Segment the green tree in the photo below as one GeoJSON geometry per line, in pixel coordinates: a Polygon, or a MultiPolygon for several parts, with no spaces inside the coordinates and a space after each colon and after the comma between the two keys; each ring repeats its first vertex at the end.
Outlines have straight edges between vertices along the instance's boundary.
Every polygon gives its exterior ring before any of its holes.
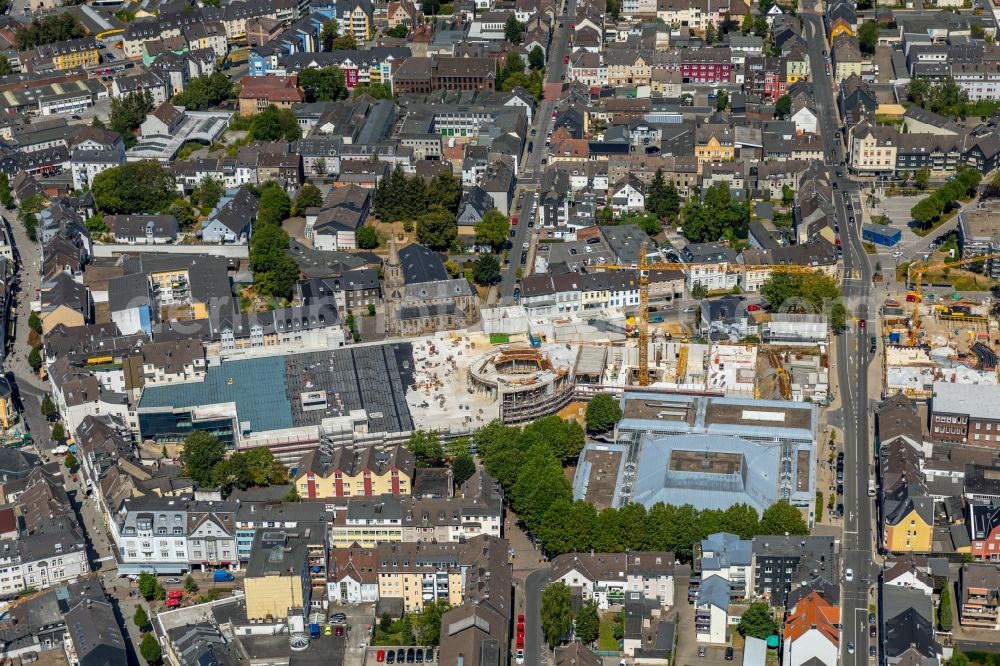
{"type": "MultiPolygon", "coordinates": [[[[71,453],[68,453],[64,459],[64,464],[67,469],[71,471],[76,469],[78,462],[77,458],[71,453]]],[[[61,441],[65,438],[58,438],[52,437],[57,441],[61,441]]]]}
{"type": "Polygon", "coordinates": [[[92,234],[98,234],[107,233],[109,230],[104,220],[104,216],[100,214],[96,214],[86,218],[85,225],[92,234]]]}
{"type": "Polygon", "coordinates": [[[213,483],[213,468],[225,458],[226,449],[224,444],[215,436],[205,431],[194,431],[185,438],[183,449],[180,457],[184,467],[185,474],[201,486],[208,487],[213,483]]]}
{"type": "Polygon", "coordinates": [[[909,83],[907,89],[908,96],[911,101],[918,106],[926,107],[931,94],[931,88],[929,80],[924,78],[913,78],[909,83]]]}
{"type": "Polygon", "coordinates": [[[707,45],[712,45],[716,40],[716,32],[714,24],[710,22],[706,25],[705,36],[705,40],[707,45]]]}
{"type": "Polygon", "coordinates": [[[377,232],[373,227],[365,226],[357,230],[356,235],[356,242],[359,248],[364,249],[373,249],[379,246],[380,240],[377,232]]]}
{"type": "Polygon", "coordinates": [[[492,254],[485,253],[478,256],[473,265],[473,271],[472,276],[474,281],[481,286],[492,284],[500,278],[501,270],[500,263],[496,256],[492,254]]]}
{"type": "Polygon", "coordinates": [[[181,229],[188,230],[192,229],[197,221],[198,217],[191,203],[182,198],[176,198],[167,209],[167,214],[172,215],[176,218],[181,229]]]}
{"type": "Polygon", "coordinates": [[[769,605],[765,602],[754,602],[745,610],[737,628],[740,634],[745,637],[754,637],[760,639],[765,639],[769,636],[776,634],[778,630],[778,626],[771,612],[769,605]]]}
{"type": "Polygon", "coordinates": [[[132,147],[137,141],[134,133],[154,107],[151,93],[147,90],[130,94],[123,97],[111,99],[110,129],[122,135],[126,147],[132,147]]]}
{"type": "Polygon", "coordinates": [[[867,20],[859,27],[858,34],[858,38],[862,54],[868,56],[874,55],[878,44],[879,32],[877,21],[873,20],[867,20]]]}
{"type": "Polygon", "coordinates": [[[162,655],[162,650],[160,645],[151,632],[144,634],[140,646],[140,653],[144,660],[149,664],[154,664],[160,662],[162,655]]]}
{"type": "Polygon", "coordinates": [[[719,91],[716,99],[716,107],[718,111],[725,111],[728,105],[729,101],[728,92],[724,90],[719,91]]]}
{"type": "Polygon", "coordinates": [[[490,209],[474,227],[476,243],[482,245],[488,245],[496,249],[503,245],[508,239],[510,228],[510,220],[497,209],[490,209]]]}
{"type": "Polygon", "coordinates": [[[7,76],[13,73],[13,70],[8,58],[4,55],[0,55],[0,76],[7,76]]]}
{"type": "Polygon", "coordinates": [[[441,621],[442,616],[451,606],[444,600],[426,602],[421,612],[412,615],[411,625],[417,644],[422,645],[436,646],[440,644],[441,621]]]}
{"type": "Polygon", "coordinates": [[[418,430],[411,434],[407,444],[407,449],[413,454],[419,467],[433,467],[440,464],[444,456],[444,451],[437,432],[427,432],[422,430],[418,430]]]}
{"type": "Polygon", "coordinates": [[[457,228],[455,215],[444,207],[434,203],[427,212],[417,220],[416,232],[418,241],[434,250],[447,250],[457,237],[457,228]]]}
{"type": "Polygon", "coordinates": [[[708,295],[708,291],[706,287],[700,282],[695,282],[691,289],[691,297],[696,300],[701,300],[705,299],[708,295]]]}
{"type": "Polygon", "coordinates": [[[745,15],[742,21],[741,26],[741,32],[746,35],[752,34],[754,30],[754,17],[752,13],[748,11],[745,15]]]}
{"type": "Polygon", "coordinates": [[[189,574],[185,577],[184,582],[184,591],[190,594],[194,594],[199,591],[199,587],[195,580],[193,576],[189,574]]]}
{"type": "Polygon", "coordinates": [[[177,93],[171,100],[174,105],[181,106],[190,111],[208,110],[229,99],[233,96],[233,83],[224,72],[214,72],[214,73],[198,76],[189,81],[182,92],[177,93]]]}
{"type": "Polygon", "coordinates": [[[785,271],[773,271],[761,286],[760,293],[772,308],[774,310],[779,310],[785,302],[799,295],[799,280],[795,274],[785,271]]]}
{"type": "Polygon", "coordinates": [[[622,411],[617,401],[605,393],[598,393],[588,404],[586,410],[586,420],[588,433],[603,433],[612,429],[623,416],[622,411]]]}
{"type": "Polygon", "coordinates": [[[39,347],[36,346],[32,348],[28,355],[27,360],[33,371],[38,372],[43,363],[39,347]]]}
{"type": "Polygon", "coordinates": [[[292,207],[291,199],[282,187],[276,183],[270,181],[260,189],[257,220],[259,225],[278,225],[291,215],[292,207]]]}
{"type": "Polygon", "coordinates": [[[431,206],[438,205],[453,213],[457,211],[461,196],[461,183],[449,169],[435,175],[431,180],[427,190],[427,199],[431,206]]]}
{"type": "Polygon", "coordinates": [[[930,170],[925,167],[917,170],[914,175],[914,181],[917,188],[921,190],[926,189],[929,183],[930,175],[930,170]]]}
{"type": "Polygon", "coordinates": [[[646,211],[661,219],[667,218],[672,219],[677,216],[680,206],[680,199],[674,184],[666,181],[662,168],[658,168],[647,190],[645,202],[646,211]]]}
{"type": "Polygon", "coordinates": [[[782,205],[789,206],[793,204],[795,200],[795,191],[786,184],[782,186],[782,205]]]}
{"type": "Polygon", "coordinates": [[[266,109],[252,116],[250,122],[249,135],[252,140],[267,142],[282,140],[289,141],[295,141],[301,138],[301,129],[296,118],[289,109],[279,109],[272,105],[266,109]]]}
{"type": "Polygon", "coordinates": [[[29,315],[28,323],[30,330],[40,335],[42,332],[42,322],[40,317],[37,312],[31,311],[29,315]]]}
{"type": "Polygon", "coordinates": [[[475,463],[472,457],[467,453],[463,453],[454,458],[452,465],[452,471],[455,485],[460,487],[475,474],[475,463]]]}
{"type": "Polygon", "coordinates": [[[15,205],[12,189],[11,190],[9,179],[6,173],[0,172],[0,205],[8,209],[12,209],[15,205]]]}
{"type": "Polygon", "coordinates": [[[504,32],[506,40],[512,44],[519,45],[523,39],[524,27],[517,19],[513,13],[508,15],[504,32]]]}
{"type": "Polygon", "coordinates": [[[597,605],[592,601],[583,606],[580,610],[575,620],[575,634],[580,641],[585,644],[591,644],[598,638],[600,622],[597,605]]]}
{"type": "Polygon", "coordinates": [[[775,104],[774,117],[780,119],[787,118],[791,113],[791,100],[790,95],[786,94],[781,96],[776,100],[775,104]]]}
{"type": "Polygon", "coordinates": [[[339,23],[334,19],[328,19],[322,24],[321,33],[322,51],[329,52],[333,50],[333,43],[339,34],[339,23]]]}
{"type": "Polygon", "coordinates": [[[96,207],[104,214],[156,214],[169,205],[176,195],[174,177],[157,162],[148,161],[128,162],[120,166],[105,170],[95,176],[91,188],[96,207]]]}
{"type": "Polygon", "coordinates": [[[738,535],[743,539],[750,539],[760,533],[760,526],[759,517],[756,509],[746,504],[737,504],[728,508],[724,513],[723,517],[725,525],[724,531],[738,535]]]}
{"type": "Polygon", "coordinates": [[[339,50],[345,50],[349,51],[357,49],[357,40],[353,35],[347,34],[335,38],[332,43],[332,50],[336,51],[339,50]]]}
{"type": "Polygon", "coordinates": [[[46,419],[50,419],[58,413],[56,407],[49,394],[46,394],[43,398],[41,403],[40,412],[46,419]]]}
{"type": "Polygon", "coordinates": [[[387,36],[394,38],[401,39],[406,38],[409,31],[405,24],[399,24],[386,31],[387,36]]]}
{"type": "Polygon", "coordinates": [[[61,422],[56,422],[53,426],[51,432],[51,438],[55,441],[60,443],[64,441],[66,437],[65,428],[61,422]]]}
{"type": "Polygon", "coordinates": [[[951,600],[950,582],[946,582],[946,584],[942,587],[939,599],[938,612],[938,624],[941,630],[947,632],[951,631],[953,627],[952,605],[951,600]]]}
{"type": "Polygon", "coordinates": [[[391,86],[389,83],[373,83],[371,84],[360,84],[355,87],[353,91],[353,97],[357,98],[363,95],[368,95],[375,99],[392,99],[393,97],[391,86]]]}
{"type": "Polygon", "coordinates": [[[759,528],[760,534],[767,535],[807,535],[809,530],[802,516],[801,511],[784,500],[780,500],[767,508],[762,514],[759,528]]]}
{"type": "Polygon", "coordinates": [[[321,192],[316,186],[307,183],[301,187],[297,193],[293,207],[292,214],[296,216],[304,216],[307,209],[313,207],[321,207],[323,200],[321,192]]]}
{"type": "Polygon", "coordinates": [[[314,67],[303,69],[298,75],[298,82],[305,96],[305,101],[309,103],[317,101],[333,101],[345,98],[347,94],[346,82],[343,70],[335,66],[319,68],[314,67]]]}
{"type": "Polygon", "coordinates": [[[73,39],[81,38],[86,36],[86,29],[74,13],[63,12],[49,15],[41,19],[36,19],[26,26],[17,29],[15,36],[16,47],[18,51],[30,50],[35,47],[73,39]]]}
{"type": "Polygon", "coordinates": [[[157,580],[155,575],[148,573],[140,573],[137,583],[139,594],[148,601],[151,600],[161,598],[165,596],[165,592],[157,580]]]}
{"type": "Polygon", "coordinates": [[[201,180],[192,193],[192,200],[196,202],[200,207],[211,210],[218,204],[225,192],[223,183],[219,180],[206,175],[201,180]]]}
{"type": "Polygon", "coordinates": [[[541,47],[536,44],[528,54],[528,59],[529,67],[534,70],[540,70],[545,68],[545,56],[541,47]]]}
{"type": "Polygon", "coordinates": [[[550,647],[554,648],[560,644],[562,638],[571,628],[573,619],[570,590],[563,582],[549,584],[542,592],[541,613],[541,624],[544,636],[550,647]]]}
{"type": "Polygon", "coordinates": [[[133,621],[140,631],[144,631],[149,624],[149,618],[145,608],[141,605],[137,605],[133,617],[133,621]]]}

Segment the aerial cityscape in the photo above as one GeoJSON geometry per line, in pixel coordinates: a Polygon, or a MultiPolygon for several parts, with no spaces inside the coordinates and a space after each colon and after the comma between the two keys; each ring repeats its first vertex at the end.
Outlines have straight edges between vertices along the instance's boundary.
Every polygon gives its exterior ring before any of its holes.
{"type": "Polygon", "coordinates": [[[374,666],[402,664],[481,666],[1000,666],[1000,0],[157,0],[0,0],[0,666],[374,666]]]}

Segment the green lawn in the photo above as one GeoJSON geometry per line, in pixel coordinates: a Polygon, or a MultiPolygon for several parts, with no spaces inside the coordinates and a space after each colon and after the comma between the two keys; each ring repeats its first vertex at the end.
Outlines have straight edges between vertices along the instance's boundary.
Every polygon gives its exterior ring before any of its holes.
{"type": "Polygon", "coordinates": [[[597,643],[597,649],[602,650],[618,651],[619,647],[618,642],[614,637],[613,631],[615,615],[613,612],[602,615],[600,624],[599,635],[597,643]]]}

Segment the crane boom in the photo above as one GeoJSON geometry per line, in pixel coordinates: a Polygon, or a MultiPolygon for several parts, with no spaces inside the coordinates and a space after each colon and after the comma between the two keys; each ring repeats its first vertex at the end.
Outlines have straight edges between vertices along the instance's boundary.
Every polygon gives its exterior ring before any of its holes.
{"type": "MultiPolygon", "coordinates": [[[[638,382],[641,387],[649,386],[649,325],[648,300],[649,270],[682,270],[703,267],[720,270],[719,264],[707,263],[688,263],[656,261],[652,262],[648,259],[646,242],[641,242],[638,264],[602,264],[592,265],[591,268],[605,270],[638,270],[639,301],[640,311],[637,316],[638,336],[638,382]]],[[[775,272],[810,273],[820,270],[818,267],[793,264],[779,264],[775,265],[734,263],[725,265],[720,271],[727,273],[734,272],[764,270],[775,272]]]]}

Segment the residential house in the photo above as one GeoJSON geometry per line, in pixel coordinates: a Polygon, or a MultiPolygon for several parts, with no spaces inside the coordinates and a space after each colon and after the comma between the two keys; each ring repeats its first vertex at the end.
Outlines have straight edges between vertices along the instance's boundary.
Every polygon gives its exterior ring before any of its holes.
{"type": "Polygon", "coordinates": [[[384,450],[371,446],[361,449],[337,448],[332,455],[326,455],[317,450],[307,453],[296,467],[296,473],[293,479],[300,497],[310,499],[319,499],[349,497],[370,497],[378,495],[406,495],[411,492],[414,472],[414,457],[404,448],[399,446],[384,450]]]}
{"type": "Polygon", "coordinates": [[[816,592],[810,592],[790,608],[783,630],[782,666],[804,666],[808,664],[815,666],[837,666],[838,662],[841,617],[839,606],[831,603],[816,592]]]}
{"type": "Polygon", "coordinates": [[[298,87],[297,76],[278,76],[270,75],[259,77],[242,77],[239,99],[239,108],[241,116],[253,115],[273,105],[280,109],[289,109],[295,104],[303,102],[304,94],[298,87]]]}

